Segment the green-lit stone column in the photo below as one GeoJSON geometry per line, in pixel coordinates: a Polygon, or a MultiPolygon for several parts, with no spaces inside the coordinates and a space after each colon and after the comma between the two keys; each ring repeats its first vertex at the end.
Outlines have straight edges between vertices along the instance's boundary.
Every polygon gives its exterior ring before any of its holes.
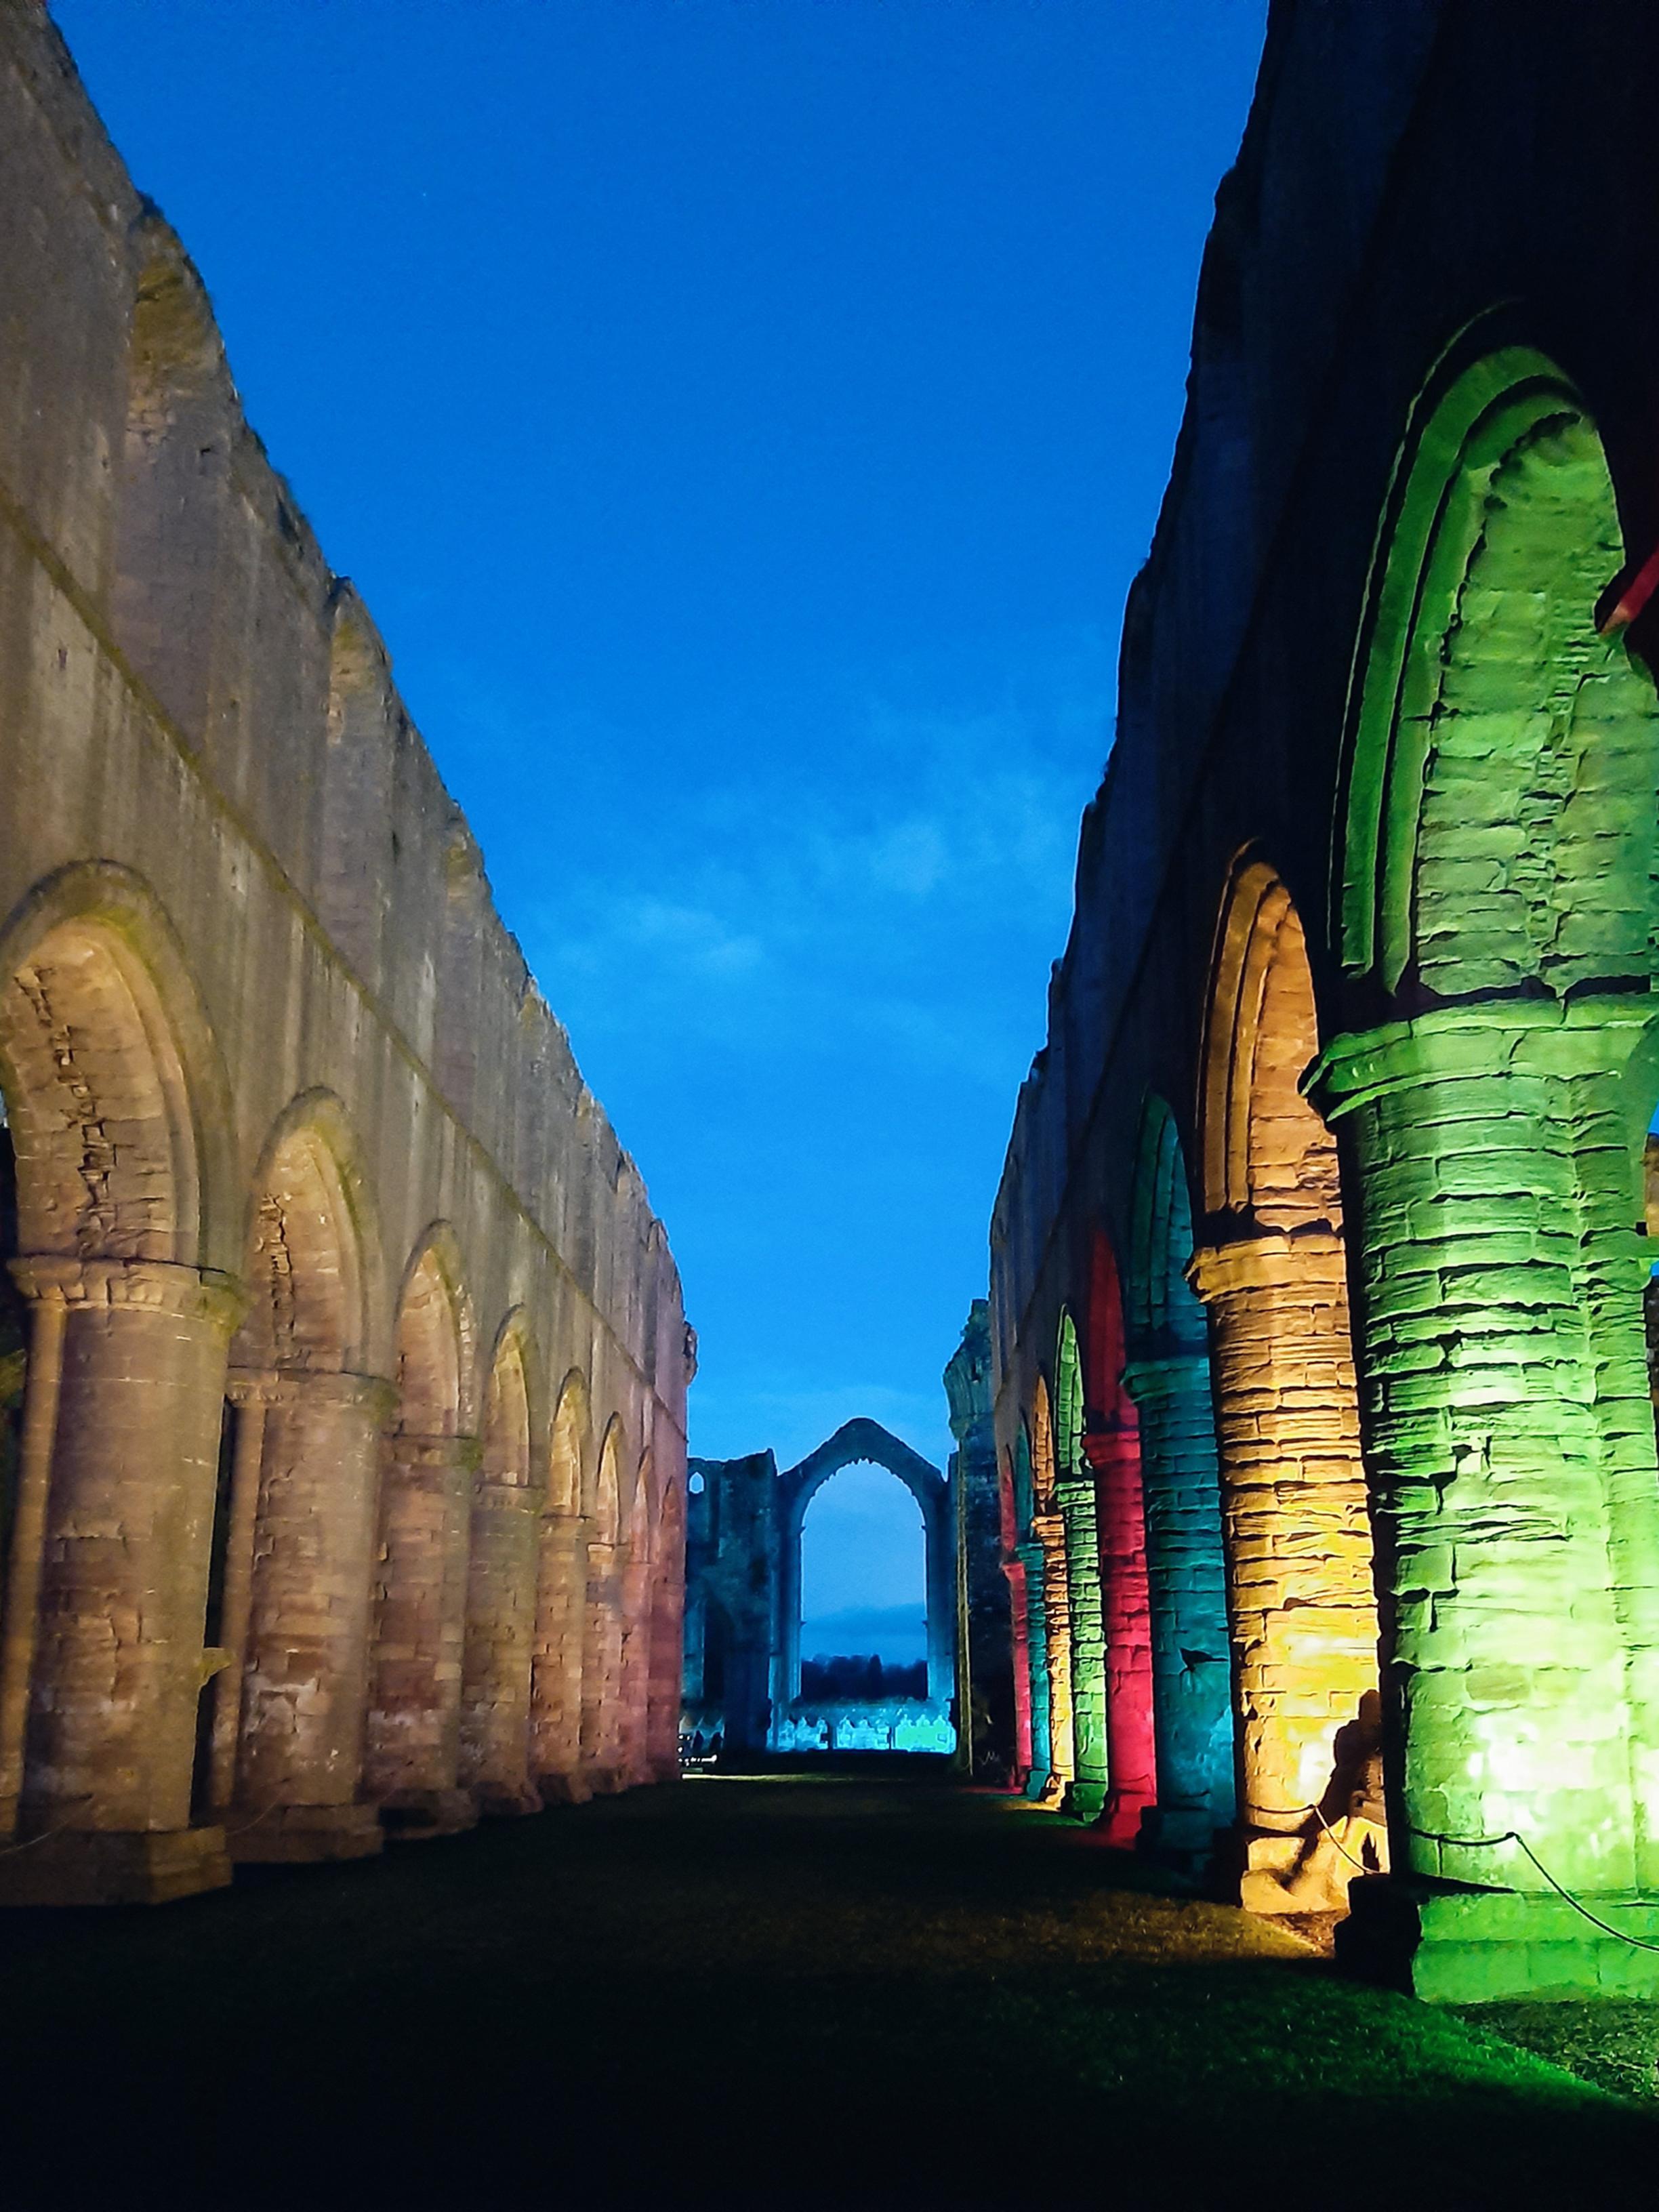
{"type": "Polygon", "coordinates": [[[1056,1502],[1064,1528],[1066,1596],[1069,1616],[1073,1771],[1064,1808],[1081,1819],[1095,1820],[1103,1810],[1108,1786],[1106,1715],[1106,1658],[1095,1478],[1086,1465],[1081,1473],[1067,1471],[1056,1482],[1056,1502]]]}
{"type": "Polygon", "coordinates": [[[1015,1557],[1023,1569],[1027,1607],[1027,1651],[1029,1665],[1032,1744],[1031,1764],[1024,1794],[1035,1800],[1042,1800],[1051,1791],[1053,1771],[1047,1613],[1043,1584],[1043,1550],[1036,1539],[1029,1538],[1015,1547],[1015,1557]]]}
{"type": "MultiPolygon", "coordinates": [[[[1659,1938],[1659,1911],[1630,1907],[1659,1886],[1659,1474],[1645,1372],[1642,1296],[1647,1266],[1634,1159],[1648,1104],[1626,1077],[1651,1018],[1651,1000],[1634,994],[1570,1000],[1511,1000],[1448,1008],[1334,1042],[1317,1062],[1312,1086],[1348,1146],[1358,1225],[1357,1340],[1362,1411],[1377,1534],[1390,1717],[1395,1863],[1419,1877],[1410,1899],[1422,1933],[1412,1970],[1420,1993],[1449,1997],[1659,1986],[1659,1960],[1597,1936],[1513,1843],[1483,1848],[1474,1840],[1517,1832],[1552,1875],[1632,1935],[1659,1938]],[[1438,1877],[1489,1893],[1441,1891],[1438,1877]]],[[[1376,1884],[1354,1886],[1358,1916],[1399,1911],[1406,1883],[1388,1904],[1376,1884]]]]}

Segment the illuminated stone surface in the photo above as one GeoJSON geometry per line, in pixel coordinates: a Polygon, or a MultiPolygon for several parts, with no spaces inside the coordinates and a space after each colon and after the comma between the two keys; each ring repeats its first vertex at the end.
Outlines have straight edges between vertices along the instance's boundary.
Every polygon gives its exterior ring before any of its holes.
{"type": "Polygon", "coordinates": [[[375,1852],[385,1832],[435,1835],[580,1784],[583,1684],[620,1779],[674,1768],[646,1644],[678,1658],[680,1478],[690,1349],[675,1269],[644,1191],[490,902],[479,852],[404,712],[368,612],[329,564],[242,415],[207,300],[178,240],[125,175],[41,8],[0,11],[0,719],[9,802],[0,835],[0,1078],[18,1201],[0,1342],[10,1535],[0,1616],[0,1899],[52,1903],[157,1900],[226,1882],[233,1859],[315,1860],[375,1852]],[[598,1428],[612,1437],[622,1508],[647,1534],[587,1650],[580,1607],[598,1428]],[[568,1376],[595,1413],[556,1443],[548,1427],[568,1376]]]}

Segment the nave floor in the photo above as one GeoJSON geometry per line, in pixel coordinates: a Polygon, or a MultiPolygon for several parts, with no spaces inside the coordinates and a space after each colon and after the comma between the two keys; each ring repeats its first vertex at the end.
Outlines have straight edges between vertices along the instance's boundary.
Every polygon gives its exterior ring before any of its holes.
{"type": "Polygon", "coordinates": [[[94,2205],[219,2208],[599,2203],[943,2206],[1054,2197],[1103,2207],[1577,2203],[1638,2175],[1645,2195],[1659,2158],[1659,2107],[1630,2105],[1459,2018],[1346,1982],[1296,1939],[1224,1907],[1162,1895],[1148,1877],[1074,1828],[1000,1798],[909,1779],[710,1777],[398,1850],[380,1862],[243,1878],[235,1891],[158,1910],[0,1918],[0,2198],[11,2212],[94,2205]]]}

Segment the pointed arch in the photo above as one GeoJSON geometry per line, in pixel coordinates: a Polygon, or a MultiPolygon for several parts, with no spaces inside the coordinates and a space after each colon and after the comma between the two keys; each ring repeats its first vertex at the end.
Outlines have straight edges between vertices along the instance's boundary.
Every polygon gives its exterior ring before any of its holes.
{"type": "Polygon", "coordinates": [[[1322,1820],[1353,1787],[1342,1765],[1353,1746],[1375,1735],[1377,1674],[1372,1550],[1349,1325],[1339,1164],[1334,1139],[1299,1087],[1319,1046],[1312,979],[1300,919],[1288,890],[1266,858],[1248,848],[1233,863],[1219,907],[1205,1024],[1200,1112],[1207,1235],[1188,1272],[1210,1314],[1246,1856],[1244,1902],[1266,1911],[1341,1909],[1349,1869],[1328,1846],[1322,1820]]]}
{"type": "Polygon", "coordinates": [[[584,1500],[584,1454],[590,1427],[589,1396],[586,1379],[580,1370],[572,1368],[560,1387],[551,1427],[547,1503],[549,1511],[572,1515],[581,1511],[584,1500]]]}
{"type": "Polygon", "coordinates": [[[471,1415],[474,1328],[456,1240],[447,1224],[439,1223],[426,1231],[406,1270],[398,1303],[395,1346],[400,1430],[415,1436],[455,1437],[465,1432],[471,1415]]]}
{"type": "Polygon", "coordinates": [[[1194,1244],[1188,1170],[1175,1117],[1165,1099],[1149,1093],[1141,1113],[1131,1206],[1131,1260],[1123,1382],[1135,1403],[1139,1432],[1146,1523],[1158,1802],[1142,1826],[1152,1847],[1179,1866],[1201,1868],[1234,1813],[1233,1752],[1225,1585],[1207,1324],[1203,1306],[1186,1279],[1194,1244]]]}

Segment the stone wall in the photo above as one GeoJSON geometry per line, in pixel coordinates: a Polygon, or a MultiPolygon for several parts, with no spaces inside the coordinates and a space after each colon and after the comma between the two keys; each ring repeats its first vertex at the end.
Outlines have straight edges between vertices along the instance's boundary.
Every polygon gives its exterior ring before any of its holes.
{"type": "Polygon", "coordinates": [[[308,1856],[377,1846],[375,1809],[420,1833],[672,1767],[660,1713],[647,1750],[648,1644],[678,1650],[688,1339],[676,1271],[641,1184],[492,905],[478,850],[393,688],[389,654],[350,585],[334,573],[241,411],[206,296],[178,240],[125,176],[42,9],[25,0],[0,12],[0,718],[9,800],[0,831],[0,1073],[16,1174],[10,1272],[27,1305],[27,1384],[11,1392],[13,1500],[0,1674],[0,1813],[32,1845],[0,1863],[13,1893],[154,1895],[224,1876],[224,1853],[308,1856]],[[574,1717],[598,1650],[605,1672],[597,1730],[574,1717]]]}
{"type": "Polygon", "coordinates": [[[1644,87],[1659,61],[1659,19],[1632,0],[1577,10],[1557,0],[1277,0],[1239,161],[1222,184],[1199,287],[1188,407],[1152,552],[1127,608],[1112,758],[1080,830],[1073,927],[1049,993],[1047,1040],[1021,1092],[991,1232],[998,1445],[1017,1498],[1022,1451],[1036,1480],[1010,1558],[1025,1569],[1030,1712],[1061,1711],[1075,1644],[1054,1564],[1043,1473],[1068,1328],[1086,1335],[1097,1239],[1126,1256],[1123,1381],[1139,1412],[1158,1791],[1139,1841],[1229,1871],[1263,1910],[1355,1907],[1346,1942],[1448,1997],[1637,1987],[1652,1960],[1577,1917],[1552,1880],[1651,1936],[1659,1867],[1659,1470],[1644,1367],[1642,1142],[1659,1092],[1659,718],[1650,669],[1659,648],[1659,249],[1649,216],[1658,177],[1644,87]],[[1033,1577],[1042,1562],[1049,1681],[1041,1682],[1033,1577]]]}

